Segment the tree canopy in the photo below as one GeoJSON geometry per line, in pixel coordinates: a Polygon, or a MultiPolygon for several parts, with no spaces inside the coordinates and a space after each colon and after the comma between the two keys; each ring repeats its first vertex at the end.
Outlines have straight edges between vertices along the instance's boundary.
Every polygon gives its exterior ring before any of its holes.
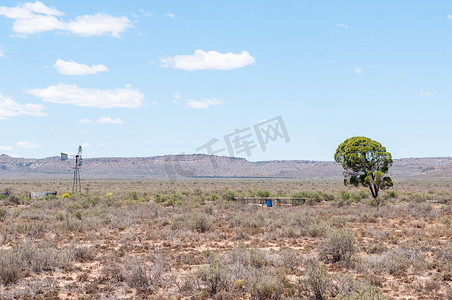
{"type": "Polygon", "coordinates": [[[391,154],[378,142],[365,137],[351,137],[339,145],[334,156],[336,162],[340,163],[344,169],[344,184],[350,184],[355,186],[362,185],[369,188],[374,199],[376,199],[380,190],[383,190],[393,186],[392,178],[385,176],[393,162],[391,154]]]}

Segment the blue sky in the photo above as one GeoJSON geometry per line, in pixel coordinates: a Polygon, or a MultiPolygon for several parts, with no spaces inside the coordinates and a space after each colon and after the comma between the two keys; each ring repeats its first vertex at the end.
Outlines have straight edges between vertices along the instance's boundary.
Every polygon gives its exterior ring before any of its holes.
{"type": "MultiPolygon", "coordinates": [[[[78,145],[84,145],[84,157],[121,156],[147,156],[186,153],[207,153],[205,149],[195,150],[216,138],[214,150],[226,149],[225,136],[244,129],[241,139],[255,144],[249,153],[237,151],[234,155],[254,161],[291,159],[332,160],[337,145],[350,136],[365,136],[380,141],[396,158],[411,157],[450,156],[452,145],[452,83],[452,3],[448,1],[256,1],[44,1],[21,2],[5,0],[0,2],[0,152],[14,156],[40,158],[58,155],[60,151],[75,152],[78,145]],[[253,126],[280,116],[288,132],[269,139],[265,151],[258,142],[253,126]]],[[[273,124],[269,131],[282,128],[273,124]]],[[[218,155],[229,155],[226,150],[218,155]]]]}

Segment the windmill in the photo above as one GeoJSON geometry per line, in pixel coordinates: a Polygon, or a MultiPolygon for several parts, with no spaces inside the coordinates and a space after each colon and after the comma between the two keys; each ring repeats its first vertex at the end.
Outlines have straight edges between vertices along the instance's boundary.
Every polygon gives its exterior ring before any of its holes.
{"type": "Polygon", "coordinates": [[[82,146],[79,146],[77,155],[69,155],[65,153],[61,153],[61,160],[64,161],[68,160],[69,158],[70,157],[75,159],[75,163],[73,181],[72,192],[81,192],[80,170],[80,169],[82,165],[82,146]]]}

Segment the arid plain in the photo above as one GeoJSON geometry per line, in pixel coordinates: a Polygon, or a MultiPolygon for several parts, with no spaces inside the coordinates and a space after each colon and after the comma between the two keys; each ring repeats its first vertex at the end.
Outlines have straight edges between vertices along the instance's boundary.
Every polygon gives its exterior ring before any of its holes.
{"type": "Polygon", "coordinates": [[[343,186],[340,179],[311,180],[281,179],[195,179],[134,181],[130,180],[91,180],[83,183],[82,193],[70,194],[71,182],[58,180],[9,180],[3,179],[0,188],[9,192],[0,202],[0,294],[2,299],[452,299],[452,209],[452,179],[395,179],[394,188],[382,194],[385,203],[378,211],[372,206],[369,190],[343,186]],[[270,207],[243,203],[233,200],[234,196],[269,196],[274,197],[304,197],[307,202],[298,206],[282,205],[270,207]],[[57,191],[57,195],[39,199],[30,199],[26,196],[33,191],[57,191]]]}

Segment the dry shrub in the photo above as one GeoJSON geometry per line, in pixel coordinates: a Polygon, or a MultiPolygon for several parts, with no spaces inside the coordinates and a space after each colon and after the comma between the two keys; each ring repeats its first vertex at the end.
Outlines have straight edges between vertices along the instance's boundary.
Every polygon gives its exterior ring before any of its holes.
{"type": "Polygon", "coordinates": [[[242,247],[238,247],[228,252],[221,257],[214,253],[208,253],[208,265],[200,267],[192,280],[201,288],[206,289],[211,296],[223,291],[232,292],[239,298],[247,293],[254,299],[280,299],[284,289],[285,275],[285,270],[277,267],[285,264],[280,260],[280,256],[271,255],[261,250],[255,249],[248,250],[242,247]]]}
{"type": "Polygon", "coordinates": [[[202,233],[209,231],[212,225],[212,221],[210,217],[205,213],[200,213],[193,215],[191,218],[191,228],[195,231],[202,233]]]}
{"type": "Polygon", "coordinates": [[[0,282],[5,285],[8,285],[17,283],[22,277],[22,271],[14,265],[13,266],[14,260],[10,260],[6,257],[1,257],[0,260],[0,282]]]}
{"type": "Polygon", "coordinates": [[[334,262],[345,261],[349,261],[356,251],[355,242],[354,236],[352,231],[348,230],[334,230],[328,234],[322,242],[319,247],[319,252],[321,259],[330,260],[334,262]]]}
{"type": "Polygon", "coordinates": [[[140,259],[127,258],[124,265],[124,278],[127,283],[131,288],[135,288],[140,291],[152,291],[153,286],[153,282],[151,278],[150,269],[146,263],[146,262],[140,259]]]}
{"type": "Polygon", "coordinates": [[[20,198],[14,195],[12,195],[8,197],[8,203],[12,205],[18,205],[23,204],[23,200],[20,198]]]}
{"type": "Polygon", "coordinates": [[[83,246],[81,247],[75,247],[74,249],[74,253],[73,253],[76,260],[80,262],[87,262],[92,261],[95,259],[96,255],[96,251],[94,247],[83,246]]]}
{"type": "Polygon", "coordinates": [[[388,274],[394,275],[398,275],[403,274],[407,271],[410,266],[413,266],[417,270],[422,270],[425,266],[425,259],[423,254],[421,250],[412,248],[407,248],[399,247],[385,252],[381,256],[374,258],[369,258],[369,262],[372,269],[378,273],[384,272],[388,274]]]}
{"type": "Polygon", "coordinates": [[[307,276],[307,283],[310,290],[314,294],[315,299],[320,300],[328,299],[328,298],[333,287],[333,282],[331,277],[328,273],[325,266],[320,264],[317,260],[313,258],[308,258],[305,263],[305,267],[307,276]]]}

